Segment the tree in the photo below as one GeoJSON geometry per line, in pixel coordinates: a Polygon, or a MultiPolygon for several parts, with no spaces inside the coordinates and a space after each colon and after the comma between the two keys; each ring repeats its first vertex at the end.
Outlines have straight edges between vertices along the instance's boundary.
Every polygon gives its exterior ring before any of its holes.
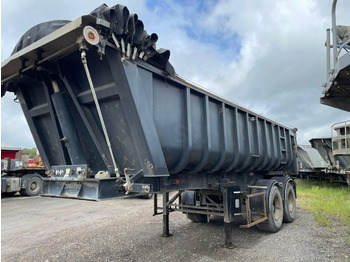
{"type": "Polygon", "coordinates": [[[23,148],[22,151],[24,153],[28,153],[30,159],[34,158],[34,157],[36,153],[36,148],[28,149],[30,148],[23,148]]]}

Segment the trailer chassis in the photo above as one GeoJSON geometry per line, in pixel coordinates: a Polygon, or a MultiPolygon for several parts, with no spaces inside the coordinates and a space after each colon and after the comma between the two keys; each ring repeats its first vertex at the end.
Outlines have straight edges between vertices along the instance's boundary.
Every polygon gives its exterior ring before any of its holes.
{"type": "MultiPolygon", "coordinates": [[[[235,217],[240,216],[246,217],[247,224],[240,225],[240,228],[249,228],[265,221],[268,220],[266,205],[266,192],[268,188],[267,186],[248,186],[249,189],[258,189],[263,191],[249,194],[239,191],[239,187],[227,184],[227,185],[222,186],[222,201],[219,202],[212,198],[209,191],[203,190],[199,192],[201,205],[194,205],[196,206],[185,204],[182,200],[182,196],[185,191],[184,190],[180,190],[170,197],[170,192],[166,192],[162,193],[162,206],[158,206],[158,194],[154,194],[154,212],[153,216],[159,215],[163,215],[163,237],[168,237],[172,236],[169,225],[170,223],[169,216],[171,212],[179,211],[185,214],[198,214],[207,216],[208,223],[210,216],[219,216],[224,218],[224,225],[225,243],[223,247],[231,249],[236,247],[235,246],[232,241],[232,223],[235,217]],[[261,198],[263,201],[263,211],[253,211],[251,208],[251,198],[261,198]],[[258,220],[252,217],[254,217],[259,216],[258,220]],[[175,203],[177,199],[179,203],[175,203]],[[157,211],[162,210],[161,213],[157,211]]],[[[213,191],[211,193],[217,193],[217,191],[213,191]]]]}

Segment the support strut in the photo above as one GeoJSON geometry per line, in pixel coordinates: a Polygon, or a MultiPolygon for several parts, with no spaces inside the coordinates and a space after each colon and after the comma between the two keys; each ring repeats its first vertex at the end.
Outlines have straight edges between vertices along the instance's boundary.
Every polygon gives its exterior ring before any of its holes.
{"type": "Polygon", "coordinates": [[[116,163],[113,153],[112,148],[107,131],[103,116],[100,107],[97,96],[95,90],[92,80],[87,63],[86,54],[85,50],[81,50],[81,59],[86,75],[95,104],[99,118],[103,131],[106,141],[109,151],[112,161],[114,169],[115,172],[117,177],[121,177],[118,169],[116,163]]]}

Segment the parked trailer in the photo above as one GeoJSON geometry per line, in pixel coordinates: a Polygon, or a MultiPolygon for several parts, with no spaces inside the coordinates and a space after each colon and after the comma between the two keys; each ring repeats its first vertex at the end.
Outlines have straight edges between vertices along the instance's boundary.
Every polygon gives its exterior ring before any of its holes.
{"type": "Polygon", "coordinates": [[[313,146],[306,145],[302,146],[298,146],[297,150],[298,156],[298,176],[302,179],[314,179],[322,181],[323,180],[327,180],[333,182],[344,183],[350,185],[350,155],[340,155],[334,154],[331,145],[332,145],[331,138],[314,138],[309,141],[313,146]]]}
{"type": "Polygon", "coordinates": [[[329,166],[329,162],[324,159],[317,150],[310,145],[299,145],[297,146],[298,166],[298,177],[309,180],[311,178],[321,179],[323,178],[325,174],[324,170],[329,166]]]}
{"type": "Polygon", "coordinates": [[[331,144],[331,138],[315,138],[310,140],[310,142],[314,148],[316,148],[324,158],[325,160],[329,162],[328,166],[323,171],[326,173],[322,177],[332,182],[347,183],[350,187],[350,155],[345,156],[335,155],[332,149],[331,144]]]}
{"type": "MultiPolygon", "coordinates": [[[[88,15],[71,22],[28,46],[23,47],[2,63],[2,81],[7,91],[14,92],[17,96],[43,160],[50,171],[51,177],[44,180],[43,195],[92,199],[115,196],[122,197],[140,194],[163,193],[163,204],[160,208],[155,196],[154,214],[163,214],[163,236],[169,236],[169,212],[176,211],[186,213],[188,218],[196,222],[205,222],[210,215],[225,217],[225,246],[233,248],[230,227],[236,216],[246,215],[247,224],[241,227],[257,226],[265,231],[276,232],[281,228],[282,222],[293,222],[296,210],[295,203],[296,192],[295,182],[288,176],[297,172],[295,130],[268,119],[211,93],[179,77],[168,61],[171,52],[163,49],[155,50],[156,34],[147,35],[136,15],[130,15],[126,7],[119,5],[110,8],[103,5],[88,15]],[[169,199],[169,193],[173,191],[178,192],[169,199]]],[[[27,39],[30,32],[25,34],[22,43],[27,39]]]]}

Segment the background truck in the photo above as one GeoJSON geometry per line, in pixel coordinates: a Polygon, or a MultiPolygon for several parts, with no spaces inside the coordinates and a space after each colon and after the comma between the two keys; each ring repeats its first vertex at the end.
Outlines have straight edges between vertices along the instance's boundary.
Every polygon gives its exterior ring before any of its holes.
{"type": "Polygon", "coordinates": [[[196,222],[206,222],[212,215],[223,217],[225,222],[225,246],[233,248],[230,226],[236,217],[245,216],[247,223],[241,226],[246,228],[257,225],[262,230],[277,232],[284,222],[293,222],[296,210],[296,186],[290,175],[297,173],[296,148],[296,130],[280,124],[209,92],[179,77],[169,62],[170,50],[156,49],[157,34],[148,35],[141,20],[122,5],[110,7],[102,5],[87,16],[83,16],[72,22],[55,21],[35,27],[24,34],[11,57],[2,63],[2,81],[5,90],[16,94],[48,172],[49,177],[44,179],[42,195],[87,199],[134,196],[152,193],[162,193],[162,206],[158,208],[158,197],[154,198],[154,215],[163,214],[163,236],[169,236],[169,212],[180,211],[196,222]],[[45,37],[42,30],[46,30],[49,35],[45,37]]]}
{"type": "Polygon", "coordinates": [[[29,159],[29,156],[20,151],[16,153],[15,159],[7,158],[1,160],[1,192],[3,196],[13,195],[18,192],[24,196],[35,196],[40,194],[42,187],[42,179],[46,176],[45,171],[46,171],[44,166],[39,155],[35,155],[34,159],[29,159]]]}
{"type": "Polygon", "coordinates": [[[314,138],[310,140],[311,145],[298,146],[297,153],[298,151],[298,165],[299,171],[298,176],[302,178],[309,179],[326,180],[333,182],[343,183],[350,186],[350,150],[345,145],[350,143],[350,136],[347,136],[347,141],[344,141],[345,137],[343,133],[346,125],[349,130],[349,121],[346,121],[332,126],[332,130],[337,134],[331,138],[314,138]]]}

